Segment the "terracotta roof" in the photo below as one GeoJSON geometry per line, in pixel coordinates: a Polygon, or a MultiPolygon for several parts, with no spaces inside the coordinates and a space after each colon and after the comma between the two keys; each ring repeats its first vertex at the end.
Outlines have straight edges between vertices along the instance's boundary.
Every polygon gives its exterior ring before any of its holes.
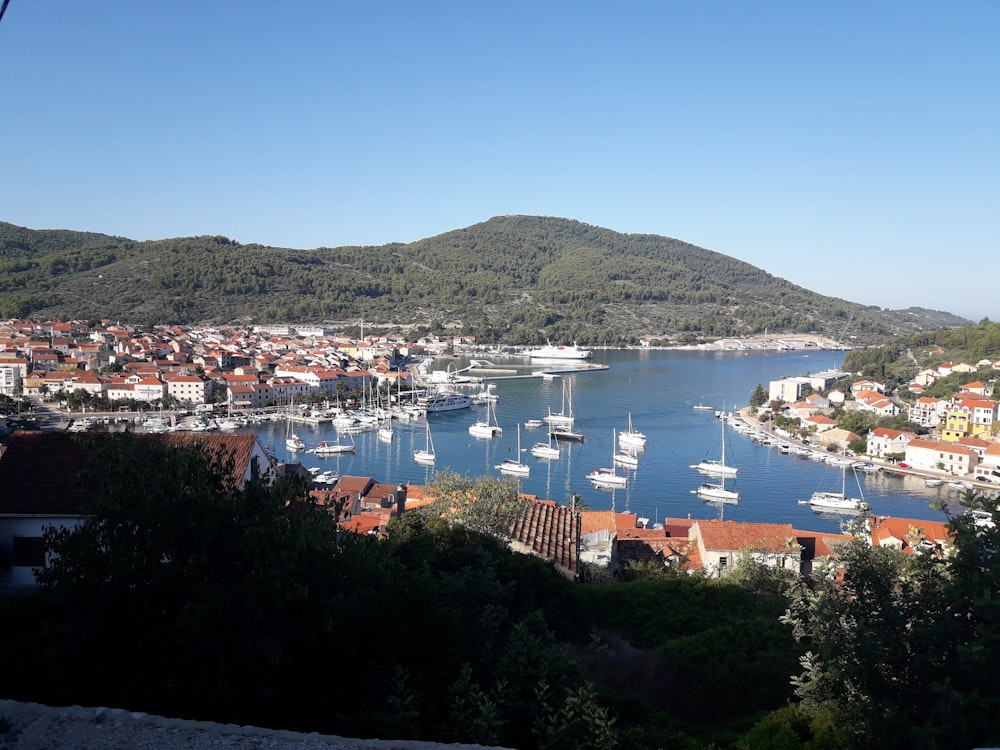
{"type": "MultiPolygon", "coordinates": [[[[92,496],[90,488],[82,486],[78,480],[79,473],[86,465],[94,446],[110,437],[109,433],[78,434],[56,431],[18,431],[13,436],[0,461],[0,514],[79,515],[92,496]]],[[[257,441],[256,435],[239,433],[223,434],[208,434],[165,433],[152,435],[136,434],[136,440],[146,440],[159,445],[185,445],[197,440],[204,443],[212,456],[221,448],[235,453],[234,478],[241,484],[257,441]]]]}
{"type": "Polygon", "coordinates": [[[346,475],[341,477],[337,484],[337,491],[343,493],[360,493],[363,495],[367,493],[369,489],[374,483],[374,479],[370,477],[365,477],[346,475]]]}
{"type": "Polygon", "coordinates": [[[545,559],[551,560],[564,572],[574,574],[578,571],[578,559],[581,534],[581,514],[566,508],[543,502],[535,502],[530,505],[525,512],[514,524],[511,531],[514,549],[521,548],[545,559]]]}
{"type": "Polygon", "coordinates": [[[731,521],[705,520],[697,523],[705,548],[716,550],[740,550],[751,548],[763,551],[780,551],[785,549],[789,539],[794,539],[795,533],[791,524],[753,523],[739,523],[731,521]]]}

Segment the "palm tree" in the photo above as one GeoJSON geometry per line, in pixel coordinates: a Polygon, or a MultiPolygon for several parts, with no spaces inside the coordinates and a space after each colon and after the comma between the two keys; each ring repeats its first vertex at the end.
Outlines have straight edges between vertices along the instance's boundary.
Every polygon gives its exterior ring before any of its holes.
{"type": "Polygon", "coordinates": [[[574,492],[569,496],[567,504],[571,510],[578,512],[586,510],[590,510],[589,506],[579,493],[574,492]]]}

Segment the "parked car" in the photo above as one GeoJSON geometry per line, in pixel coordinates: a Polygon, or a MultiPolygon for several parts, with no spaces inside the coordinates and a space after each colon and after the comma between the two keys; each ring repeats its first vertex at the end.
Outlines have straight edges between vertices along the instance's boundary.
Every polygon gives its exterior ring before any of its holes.
{"type": "Polygon", "coordinates": [[[906,469],[911,468],[909,464],[904,462],[900,462],[896,465],[900,468],[906,469]]]}

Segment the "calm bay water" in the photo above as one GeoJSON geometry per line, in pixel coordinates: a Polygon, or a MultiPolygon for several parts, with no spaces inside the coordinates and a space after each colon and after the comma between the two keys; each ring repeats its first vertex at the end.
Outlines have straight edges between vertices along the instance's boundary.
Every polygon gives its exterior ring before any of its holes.
{"type": "MultiPolygon", "coordinates": [[[[521,425],[521,460],[531,466],[530,476],[520,480],[523,491],[563,504],[572,492],[580,493],[590,508],[631,511],[661,523],[665,517],[720,518],[751,522],[788,522],[801,529],[838,531],[841,518],[821,514],[797,502],[818,489],[840,490],[841,469],[752,443],[750,439],[726,427],[726,462],[740,467],[740,476],[726,485],[741,492],[738,504],[721,506],[704,502],[690,492],[707,478],[688,466],[704,458],[719,458],[722,430],[712,411],[694,410],[695,403],[728,409],[745,405],[754,387],[781,377],[838,368],[843,362],[843,352],[708,352],[654,350],[594,351],[594,362],[609,365],[607,370],[571,374],[575,428],[587,436],[583,444],[561,443],[562,458],[555,460],[536,459],[527,450],[536,442],[547,441],[547,429],[525,429],[524,421],[562,410],[562,377],[548,381],[538,378],[490,379],[499,398],[495,413],[504,433],[499,437],[479,440],[468,433],[470,423],[486,416],[482,406],[428,415],[438,463],[431,468],[414,463],[411,452],[425,444],[425,421],[394,422],[395,439],[390,445],[379,442],[373,430],[356,436],[357,454],[323,458],[305,452],[294,456],[284,447],[285,425],[270,422],[253,429],[279,458],[331,470],[336,474],[370,476],[381,482],[428,484],[439,471],[450,470],[471,476],[500,475],[493,467],[517,452],[517,425],[521,425]],[[636,469],[617,469],[629,475],[629,487],[612,491],[595,488],[585,477],[594,467],[611,465],[614,431],[626,428],[630,411],[635,429],[647,434],[647,447],[636,469]]],[[[949,487],[925,488],[921,479],[882,473],[854,478],[848,473],[848,494],[857,495],[859,480],[864,498],[877,514],[939,520],[943,515],[929,507],[934,499],[958,500],[949,487]]],[[[295,430],[310,446],[336,437],[333,426],[295,425],[295,430]]],[[[531,372],[527,358],[494,360],[496,367],[525,374],[531,372]]],[[[469,360],[449,359],[436,362],[436,369],[463,368],[469,360]]]]}

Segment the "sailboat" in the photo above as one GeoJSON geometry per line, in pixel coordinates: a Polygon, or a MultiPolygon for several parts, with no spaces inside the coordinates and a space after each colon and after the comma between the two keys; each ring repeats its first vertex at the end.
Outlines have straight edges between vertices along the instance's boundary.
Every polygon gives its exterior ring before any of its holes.
{"type": "Polygon", "coordinates": [[[846,461],[841,465],[842,475],[842,484],[841,491],[814,491],[809,500],[800,500],[799,504],[810,505],[815,510],[820,511],[846,513],[853,514],[861,511],[865,504],[863,499],[848,497],[846,491],[846,473],[848,466],[846,461]]]}
{"type": "Polygon", "coordinates": [[[618,436],[618,444],[624,446],[629,446],[635,448],[645,448],[646,444],[646,437],[644,433],[634,430],[631,415],[629,411],[628,420],[628,430],[621,432],[618,436]]]}
{"type": "Polygon", "coordinates": [[[286,423],[286,446],[289,450],[296,451],[305,449],[306,446],[304,441],[296,434],[291,431],[291,413],[289,412],[286,423]]]}
{"type": "Polygon", "coordinates": [[[725,461],[725,420],[720,419],[721,437],[721,460],[705,459],[689,467],[703,473],[716,476],[729,477],[734,477],[738,475],[738,467],[727,465],[725,461]]]}
{"type": "Polygon", "coordinates": [[[502,434],[502,429],[497,422],[493,402],[486,402],[487,412],[485,420],[478,420],[471,425],[468,430],[471,435],[478,437],[491,438],[502,434]]]}
{"type": "Polygon", "coordinates": [[[560,448],[555,445],[553,437],[550,434],[548,443],[542,442],[536,442],[530,451],[532,455],[538,458],[557,459],[561,456],[560,448]]]}
{"type": "Polygon", "coordinates": [[[380,442],[391,443],[394,437],[394,432],[391,425],[391,417],[386,417],[377,431],[377,437],[380,442]]]}
{"type": "Polygon", "coordinates": [[[336,442],[324,441],[319,442],[311,452],[318,456],[334,455],[338,454],[355,452],[356,448],[352,438],[350,443],[343,443],[340,439],[340,433],[338,433],[338,437],[336,442]]]}
{"type": "Polygon", "coordinates": [[[518,425],[517,455],[514,459],[509,458],[494,467],[503,474],[521,476],[528,476],[530,473],[530,467],[520,461],[521,446],[520,439],[520,425],[518,425]]]}
{"type": "Polygon", "coordinates": [[[413,457],[414,461],[424,464],[433,464],[437,461],[432,440],[429,422],[426,425],[426,432],[425,447],[422,449],[413,450],[413,457]]]}
{"type": "Polygon", "coordinates": [[[571,431],[574,421],[572,402],[572,381],[568,379],[564,379],[562,385],[562,411],[555,413],[552,412],[550,406],[548,415],[543,420],[553,428],[564,428],[571,431]]]}
{"type": "MultiPolygon", "coordinates": [[[[595,486],[602,487],[626,487],[628,483],[627,476],[617,474],[612,461],[612,466],[596,468],[587,475],[587,479],[592,482],[595,486]]],[[[612,444],[614,457],[614,447],[617,441],[616,431],[613,429],[613,439],[612,444]]]]}
{"type": "Polygon", "coordinates": [[[728,467],[725,463],[725,425],[724,420],[720,420],[722,435],[721,460],[718,462],[707,460],[691,467],[703,472],[714,474],[720,477],[720,482],[705,482],[700,485],[692,492],[702,499],[727,503],[735,503],[739,501],[739,492],[725,488],[725,481],[727,477],[736,475],[736,467],[728,467]]]}

